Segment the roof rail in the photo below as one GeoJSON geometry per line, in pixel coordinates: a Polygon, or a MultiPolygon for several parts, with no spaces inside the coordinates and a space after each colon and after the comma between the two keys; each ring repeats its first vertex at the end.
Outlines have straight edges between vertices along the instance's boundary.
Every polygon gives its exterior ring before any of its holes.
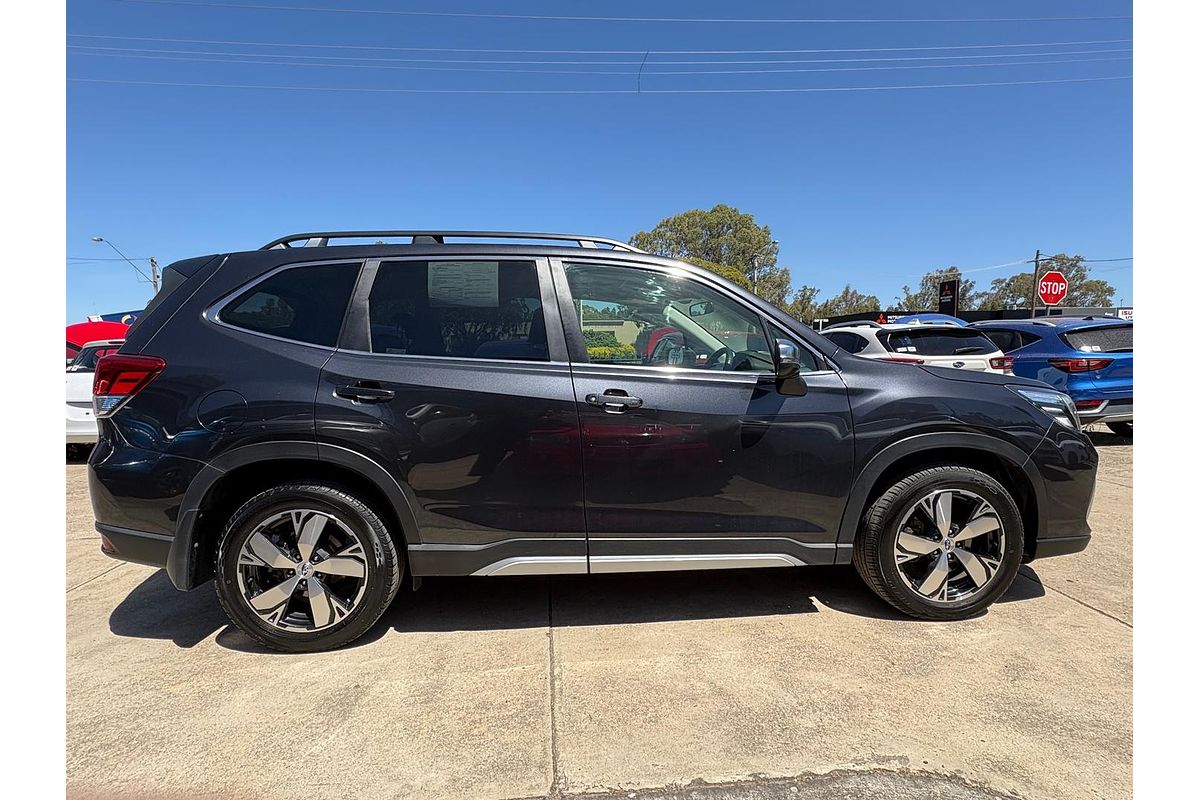
{"type": "Polygon", "coordinates": [[[825,331],[837,328],[852,327],[869,327],[883,329],[883,325],[871,320],[859,320],[857,321],[845,321],[823,326],[822,331],[825,331]]]}
{"type": "Polygon", "coordinates": [[[496,239],[537,239],[555,241],[573,241],[581,248],[597,249],[597,245],[606,245],[615,250],[640,253],[646,252],[624,242],[608,238],[583,235],[552,233],[497,231],[415,230],[368,230],[364,231],[332,231],[297,233],[278,238],[265,245],[261,249],[287,248],[300,246],[307,247],[327,246],[332,239],[412,237],[412,244],[445,244],[445,238],[496,239]]]}

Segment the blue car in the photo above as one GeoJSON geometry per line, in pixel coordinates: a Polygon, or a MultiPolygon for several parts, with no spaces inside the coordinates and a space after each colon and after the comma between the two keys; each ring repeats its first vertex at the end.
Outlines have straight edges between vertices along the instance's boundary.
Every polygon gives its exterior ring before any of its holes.
{"type": "Polygon", "coordinates": [[[1133,322],[1110,317],[1044,317],[1024,320],[998,320],[975,323],[971,327],[979,329],[1013,360],[1012,370],[1015,375],[1041,380],[1073,398],[1081,423],[1105,423],[1113,433],[1132,438],[1133,322]]]}

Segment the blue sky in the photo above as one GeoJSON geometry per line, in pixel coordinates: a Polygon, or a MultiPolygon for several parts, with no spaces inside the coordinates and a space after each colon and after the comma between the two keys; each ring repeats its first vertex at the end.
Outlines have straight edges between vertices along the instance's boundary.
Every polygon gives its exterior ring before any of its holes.
{"type": "MultiPolygon", "coordinates": [[[[930,0],[812,2],[529,2],[334,0],[246,0],[246,4],[359,9],[348,13],[289,11],[112,0],[68,2],[68,78],[67,107],[67,256],[77,258],[116,258],[94,235],[104,235],[131,257],[156,256],[161,264],[200,254],[254,248],[284,233],[313,229],[433,227],[578,231],[623,238],[681,210],[730,203],[770,226],[795,283],[815,284],[827,298],[848,282],[887,301],[927,270],[954,264],[968,270],[1030,258],[1036,248],[1106,259],[1132,256],[1131,82],[1126,80],[904,90],[784,93],[651,93],[655,90],[829,88],[1060,80],[1131,75],[1129,20],[758,24],[505,19],[360,13],[403,10],[619,17],[908,19],[1129,16],[1130,2],[930,0]],[[630,91],[643,56],[642,94],[465,94],[222,88],[233,85],[382,89],[630,91]],[[826,70],[788,73],[664,75],[663,71],[826,70]],[[715,55],[714,50],[847,50],[839,52],[715,55]],[[1061,42],[1099,42],[1022,48],[916,49],[1061,42]],[[471,60],[604,62],[596,64],[465,64],[471,60]],[[475,52],[482,49],[571,51],[557,54],[475,52]],[[221,87],[146,85],[91,81],[216,84],[221,87]],[[581,75],[494,71],[501,69],[575,71],[581,75]],[[355,45],[350,48],[285,47],[281,44],[355,45]],[[424,52],[397,48],[457,48],[466,52],[424,52]],[[828,63],[729,64],[755,60],[828,63]],[[387,59],[454,59],[442,64],[387,59]]],[[[150,291],[122,261],[67,261],[66,321],[144,306],[150,291]]],[[[1130,262],[1097,264],[1127,304],[1133,303],[1130,262]]],[[[1009,272],[1007,268],[971,274],[983,283],[1009,272]]]]}

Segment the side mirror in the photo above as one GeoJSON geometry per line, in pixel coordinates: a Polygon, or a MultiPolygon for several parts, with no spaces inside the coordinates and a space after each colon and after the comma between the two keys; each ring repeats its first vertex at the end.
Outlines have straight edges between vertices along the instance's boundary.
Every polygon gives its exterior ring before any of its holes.
{"type": "Polygon", "coordinates": [[[688,311],[689,316],[694,317],[704,316],[713,312],[713,303],[706,301],[693,303],[689,306],[688,311]]]}
{"type": "Polygon", "coordinates": [[[787,339],[777,339],[778,365],[776,373],[776,389],[780,394],[788,396],[803,396],[807,394],[807,385],[801,374],[799,359],[799,351],[797,345],[787,339]]]}

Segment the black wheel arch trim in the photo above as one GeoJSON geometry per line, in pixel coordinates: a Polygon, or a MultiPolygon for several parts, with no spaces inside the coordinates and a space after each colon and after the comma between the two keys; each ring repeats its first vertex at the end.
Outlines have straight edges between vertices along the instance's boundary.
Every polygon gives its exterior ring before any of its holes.
{"type": "Polygon", "coordinates": [[[378,488],[388,500],[401,525],[407,544],[421,544],[412,504],[404,489],[394,476],[373,460],[359,453],[339,446],[320,444],[314,441],[283,441],[249,444],[223,453],[207,464],[195,477],[184,494],[174,539],[171,543],[165,567],[173,584],[182,591],[196,587],[192,560],[200,543],[195,540],[196,523],[201,506],[219,480],[229,472],[252,463],[277,460],[308,460],[333,464],[352,471],[378,488]]]}
{"type": "MultiPolygon", "coordinates": [[[[872,490],[879,479],[888,469],[904,458],[922,452],[946,449],[971,450],[1002,459],[1023,473],[1033,491],[1035,505],[1041,509],[1045,503],[1045,486],[1041,476],[1031,461],[1031,456],[1012,443],[984,434],[964,432],[932,432],[909,437],[888,445],[874,456],[855,478],[844,509],[837,539],[839,545],[852,544],[856,536],[872,490]]],[[[838,563],[849,563],[849,549],[838,548],[838,563]]],[[[1043,515],[1037,514],[1039,528],[1044,524],[1043,515]]],[[[1040,530],[1033,537],[1041,538],[1040,530]]]]}

